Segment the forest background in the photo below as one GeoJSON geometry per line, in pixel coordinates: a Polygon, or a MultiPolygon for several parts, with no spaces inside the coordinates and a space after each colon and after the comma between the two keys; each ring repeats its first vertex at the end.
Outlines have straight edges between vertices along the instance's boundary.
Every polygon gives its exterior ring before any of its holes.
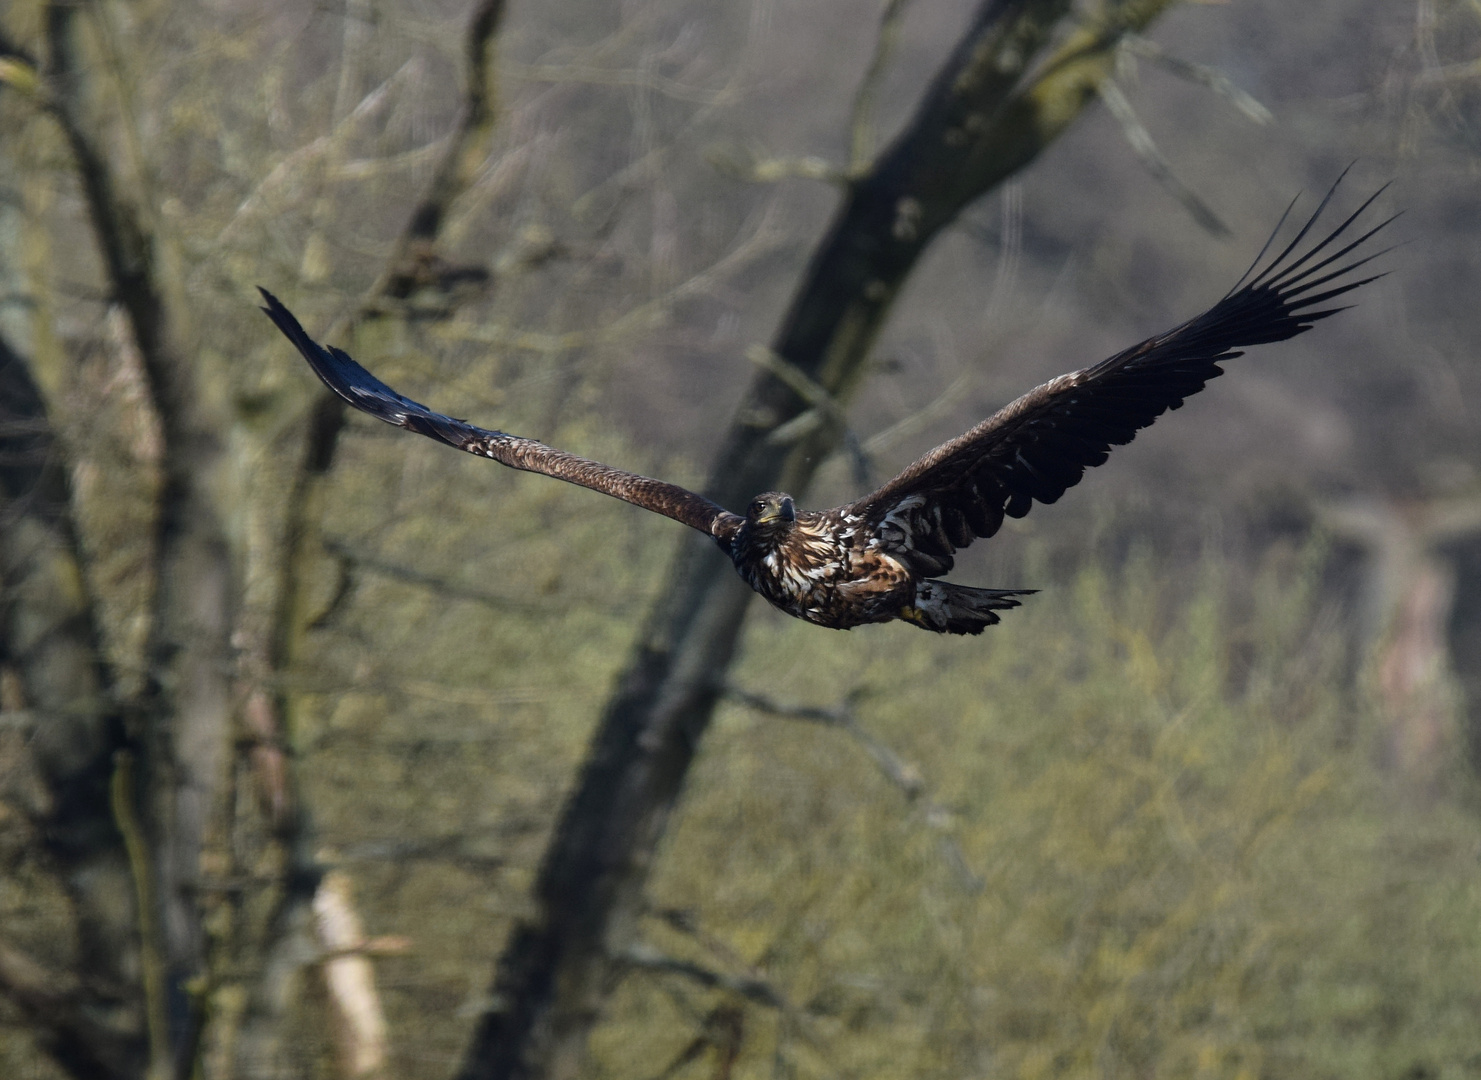
{"type": "Polygon", "coordinates": [[[1481,5],[1467,0],[1248,0],[1225,4],[1110,0],[627,2],[15,3],[0,23],[0,1076],[170,1076],[1465,1077],[1481,1075],[1481,804],[1481,378],[1475,253],[1481,221],[1481,5]],[[1379,208],[1403,211],[1384,277],[1312,334],[1255,353],[1084,482],[959,560],[959,581],[1044,590],[980,639],[935,639],[902,624],[832,634],[765,609],[673,523],[343,414],[253,304],[260,284],[402,391],[447,412],[694,487],[782,479],[816,507],[846,500],[1044,378],[1093,361],[1204,309],[1237,279],[1297,191],[1299,216],[1351,161],[1339,212],[1392,179],[1379,208]],[[889,265],[826,261],[837,238],[909,248],[889,265]],[[798,324],[837,315],[824,349],[800,349],[798,324]]]}

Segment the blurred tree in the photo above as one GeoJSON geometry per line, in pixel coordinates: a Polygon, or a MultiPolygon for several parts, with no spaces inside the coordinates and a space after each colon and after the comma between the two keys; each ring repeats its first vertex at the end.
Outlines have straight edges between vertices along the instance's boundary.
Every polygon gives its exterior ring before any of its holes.
{"type": "MultiPolygon", "coordinates": [[[[965,208],[1034,160],[1098,96],[1143,166],[1210,231],[1225,227],[1155,148],[1132,75],[1143,59],[1266,115],[1221,76],[1137,35],[1171,0],[993,0],[966,8],[885,0],[878,29],[845,4],[784,16],[771,4],[522,4],[507,51],[501,2],[206,5],[22,0],[0,16],[0,830],[0,1012],[73,1076],[186,1076],[385,1075],[728,1075],[807,1068],[820,1074],[1254,1075],[1263,1059],[1303,1066],[1381,1043],[1384,1075],[1469,1003],[1464,905],[1412,899],[1427,879],[1373,857],[1386,847],[1431,851],[1457,897],[1472,885],[1469,833],[1382,814],[1332,777],[1334,716],[1344,708],[1308,567],[1271,585],[1247,626],[1203,591],[1169,632],[1150,579],[1108,600],[1088,572],[1065,624],[1025,614],[1013,640],[971,656],[863,637],[806,640],[762,621],[745,692],[731,674],[749,595],[705,546],[689,544],[665,579],[656,558],[670,533],[367,433],[312,384],[245,299],[265,282],[394,379],[448,384],[447,398],[624,454],[715,454],[708,494],[733,506],[771,485],[802,492],[841,444],[856,471],[902,431],[990,404],[951,363],[950,320],[981,297],[982,243],[1034,280],[963,323],[975,334],[1036,321],[1081,349],[1138,309],[1115,289],[1180,301],[1184,269],[1129,245],[1064,240],[1099,228],[1105,204],[1156,219],[1091,132],[1005,198],[1002,229],[963,219],[965,208]],[[834,191],[737,184],[821,178],[842,195],[769,347],[745,351],[760,371],[724,433],[711,403],[738,389],[735,358],[778,308],[834,191]],[[866,364],[909,281],[925,282],[929,348],[890,340],[884,362],[866,364]],[[828,785],[841,732],[880,767],[878,797],[828,785]],[[689,778],[716,707],[742,717],[703,778],[689,778]],[[1097,268],[1077,322],[1058,315],[1086,259],[1097,268]],[[751,732],[752,714],[811,721],[818,734],[751,732]],[[872,441],[843,430],[845,402],[856,424],[914,414],[872,441]],[[588,749],[586,718],[615,673],[618,685],[588,749]],[[1459,971],[1416,987],[1414,972],[1447,959],[1459,971]],[[745,56],[786,53],[791,82],[745,56]],[[912,764],[865,727],[911,742],[912,764]],[[1328,790],[1310,833],[1293,825],[1328,790]]],[[[1393,357],[1333,348],[1349,403],[1393,487],[1470,422],[1387,424],[1393,357]]],[[[1230,54],[1266,97],[1278,55],[1305,74],[1344,0],[1295,26],[1278,7],[1243,7],[1230,54]]],[[[1234,409],[1246,443],[1167,437],[1169,456],[1224,455],[1319,409],[1234,409]]],[[[1189,106],[1177,150],[1229,172],[1230,135],[1189,106]]],[[[1438,63],[1456,107],[1436,114],[1465,142],[1465,58],[1438,63]]],[[[1239,191],[1291,186],[1286,151],[1240,171],[1239,191]]],[[[1062,357],[1033,346],[1003,375],[1008,392],[1062,357]]],[[[1406,642],[1432,647],[1444,606],[1429,604],[1406,642]]],[[[1262,139],[1314,140],[1339,126],[1300,120],[1262,139]]],[[[1330,482],[1321,459],[1286,469],[1330,482]]]]}
{"type": "MultiPolygon", "coordinates": [[[[109,296],[127,320],[118,346],[136,357],[159,440],[144,568],[142,678],[122,681],[105,658],[103,633],[67,486],[69,464],[21,359],[6,349],[3,394],[14,465],[3,476],[11,514],[2,533],[7,550],[6,675],[14,684],[12,709],[33,711],[38,736],[33,752],[46,793],[36,815],[74,903],[81,950],[64,976],[7,950],[6,982],[58,1062],[78,1075],[166,1077],[191,1074],[204,1045],[236,1046],[248,1076],[278,1058],[292,999],[284,984],[318,949],[305,916],[322,874],[306,843],[272,687],[288,652],[247,592],[250,555],[232,542],[241,520],[230,505],[231,416],[214,372],[187,358],[189,303],[159,190],[165,186],[145,159],[125,93],[120,159],[105,131],[120,119],[104,112],[106,71],[126,90],[143,72],[119,69],[118,11],[107,5],[42,4],[37,9],[43,61],[7,42],[0,76],[60,129],[75,166],[109,296]],[[203,1031],[209,990],[219,993],[226,953],[207,954],[212,885],[202,879],[209,833],[219,817],[236,709],[243,713],[259,797],[289,863],[264,957],[250,958],[263,975],[249,1008],[224,1015],[229,1030],[203,1031]]],[[[434,246],[448,204],[466,189],[491,124],[487,56],[503,9],[500,0],[484,0],[474,13],[466,44],[470,86],[460,122],[445,144],[443,161],[362,310],[384,295],[406,296],[436,261],[434,246]]],[[[272,604],[291,611],[298,586],[293,558],[283,561],[272,604]]],[[[310,472],[336,414],[320,407],[309,451],[310,472]]]]}

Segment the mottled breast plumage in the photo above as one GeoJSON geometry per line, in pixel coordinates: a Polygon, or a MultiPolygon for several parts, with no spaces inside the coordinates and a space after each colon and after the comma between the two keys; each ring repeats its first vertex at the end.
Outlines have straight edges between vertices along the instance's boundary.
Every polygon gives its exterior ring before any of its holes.
{"type": "Polygon", "coordinates": [[[732,542],[730,554],[739,574],[767,600],[792,615],[820,625],[842,628],[895,619],[913,602],[914,584],[908,571],[897,559],[885,552],[872,532],[862,529],[859,519],[833,511],[808,513],[796,511],[791,519],[781,515],[749,515],[732,542]]]}

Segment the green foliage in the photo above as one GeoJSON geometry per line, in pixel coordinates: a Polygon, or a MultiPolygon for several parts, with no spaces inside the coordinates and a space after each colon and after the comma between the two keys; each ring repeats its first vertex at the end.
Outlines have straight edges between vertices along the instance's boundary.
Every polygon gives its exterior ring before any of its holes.
{"type": "MultiPolygon", "coordinates": [[[[716,1005],[742,1005],[745,1027],[736,1076],[1203,1077],[1473,1075],[1478,941],[1475,820],[1451,804],[1412,805],[1379,777],[1362,707],[1340,676],[1342,636],[1316,600],[1323,549],[1274,553],[1255,582],[1226,583],[1216,560],[1180,577],[1145,553],[1114,570],[1091,567],[1037,595],[980,639],[936,639],[904,625],[831,633],[758,609],[735,683],[780,703],[832,706],[849,699],[861,726],[907,761],[926,791],[912,798],[844,730],[727,707],[709,736],[650,893],[654,916],[637,929],[645,948],[729,976],[763,979],[787,1000],[780,1010],[704,988],[687,976],[634,969],[595,1038],[593,1076],[655,1078],[692,1046],[716,1005]],[[691,922],[682,933],[656,913],[678,910],[691,922]]],[[[313,635],[300,753],[323,837],[357,880],[369,932],[412,936],[412,954],[378,962],[401,1075],[443,1076],[457,1058],[509,922],[523,911],[539,852],[652,586],[678,539],[665,521],[357,426],[329,508],[330,535],[360,552],[444,578],[448,593],[360,568],[350,594],[313,635]]],[[[561,442],[642,468],[629,449],[578,427],[559,433],[561,442]]],[[[720,1051],[708,1047],[672,1075],[710,1076],[720,1051]]],[[[1047,584],[1048,571],[1030,565],[1013,583],[1047,584]]]]}
{"type": "MultiPolygon", "coordinates": [[[[1070,585],[1038,596],[983,640],[938,642],[904,628],[830,635],[768,615],[758,620],[741,678],[747,689],[789,700],[827,701],[863,685],[862,724],[919,766],[939,806],[917,813],[840,731],[735,711],[714,731],[653,894],[656,907],[686,909],[789,997],[797,1012],[779,1021],[755,1008],[743,1075],[766,1075],[775,1046],[799,1075],[1073,1077],[1399,1076],[1413,1066],[1461,1077],[1481,1069],[1465,1019],[1481,1002],[1468,971],[1481,956],[1473,915],[1478,885],[1473,823],[1451,808],[1396,806],[1350,732],[1353,704],[1339,687],[1335,638],[1311,611],[1320,550],[1269,567],[1244,626],[1233,625],[1214,564],[1187,592],[1162,580],[1152,559],[1135,559],[1118,574],[1088,568],[1070,585]],[[1255,644],[1236,673],[1232,645],[1242,634],[1255,644]],[[975,883],[954,864],[958,849],[975,883]]],[[[631,978],[597,1044],[608,1076],[656,1075],[697,1029],[672,996],[703,1001],[671,975],[631,978]]],[[[656,924],[652,940],[698,963],[727,969],[726,958],[656,924]]]]}

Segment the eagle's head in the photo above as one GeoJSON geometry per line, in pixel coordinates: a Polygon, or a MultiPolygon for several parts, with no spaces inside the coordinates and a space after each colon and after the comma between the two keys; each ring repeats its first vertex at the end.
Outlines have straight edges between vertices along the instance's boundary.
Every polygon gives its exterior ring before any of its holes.
{"type": "Polygon", "coordinates": [[[732,540],[730,550],[731,558],[742,575],[766,596],[771,597],[775,591],[777,567],[773,559],[779,553],[786,551],[797,528],[797,512],[793,498],[783,492],[765,492],[755,497],[747,507],[745,519],[732,540]]]}
{"type": "Polygon", "coordinates": [[[757,531],[768,534],[783,535],[796,524],[796,512],[794,500],[791,496],[781,492],[765,492],[753,499],[747,510],[746,518],[753,532],[757,531]]]}
{"type": "Polygon", "coordinates": [[[792,497],[782,492],[765,492],[755,497],[748,506],[745,521],[738,531],[732,544],[732,556],[737,559],[760,558],[765,552],[773,550],[784,544],[797,525],[797,512],[792,497]]]}

